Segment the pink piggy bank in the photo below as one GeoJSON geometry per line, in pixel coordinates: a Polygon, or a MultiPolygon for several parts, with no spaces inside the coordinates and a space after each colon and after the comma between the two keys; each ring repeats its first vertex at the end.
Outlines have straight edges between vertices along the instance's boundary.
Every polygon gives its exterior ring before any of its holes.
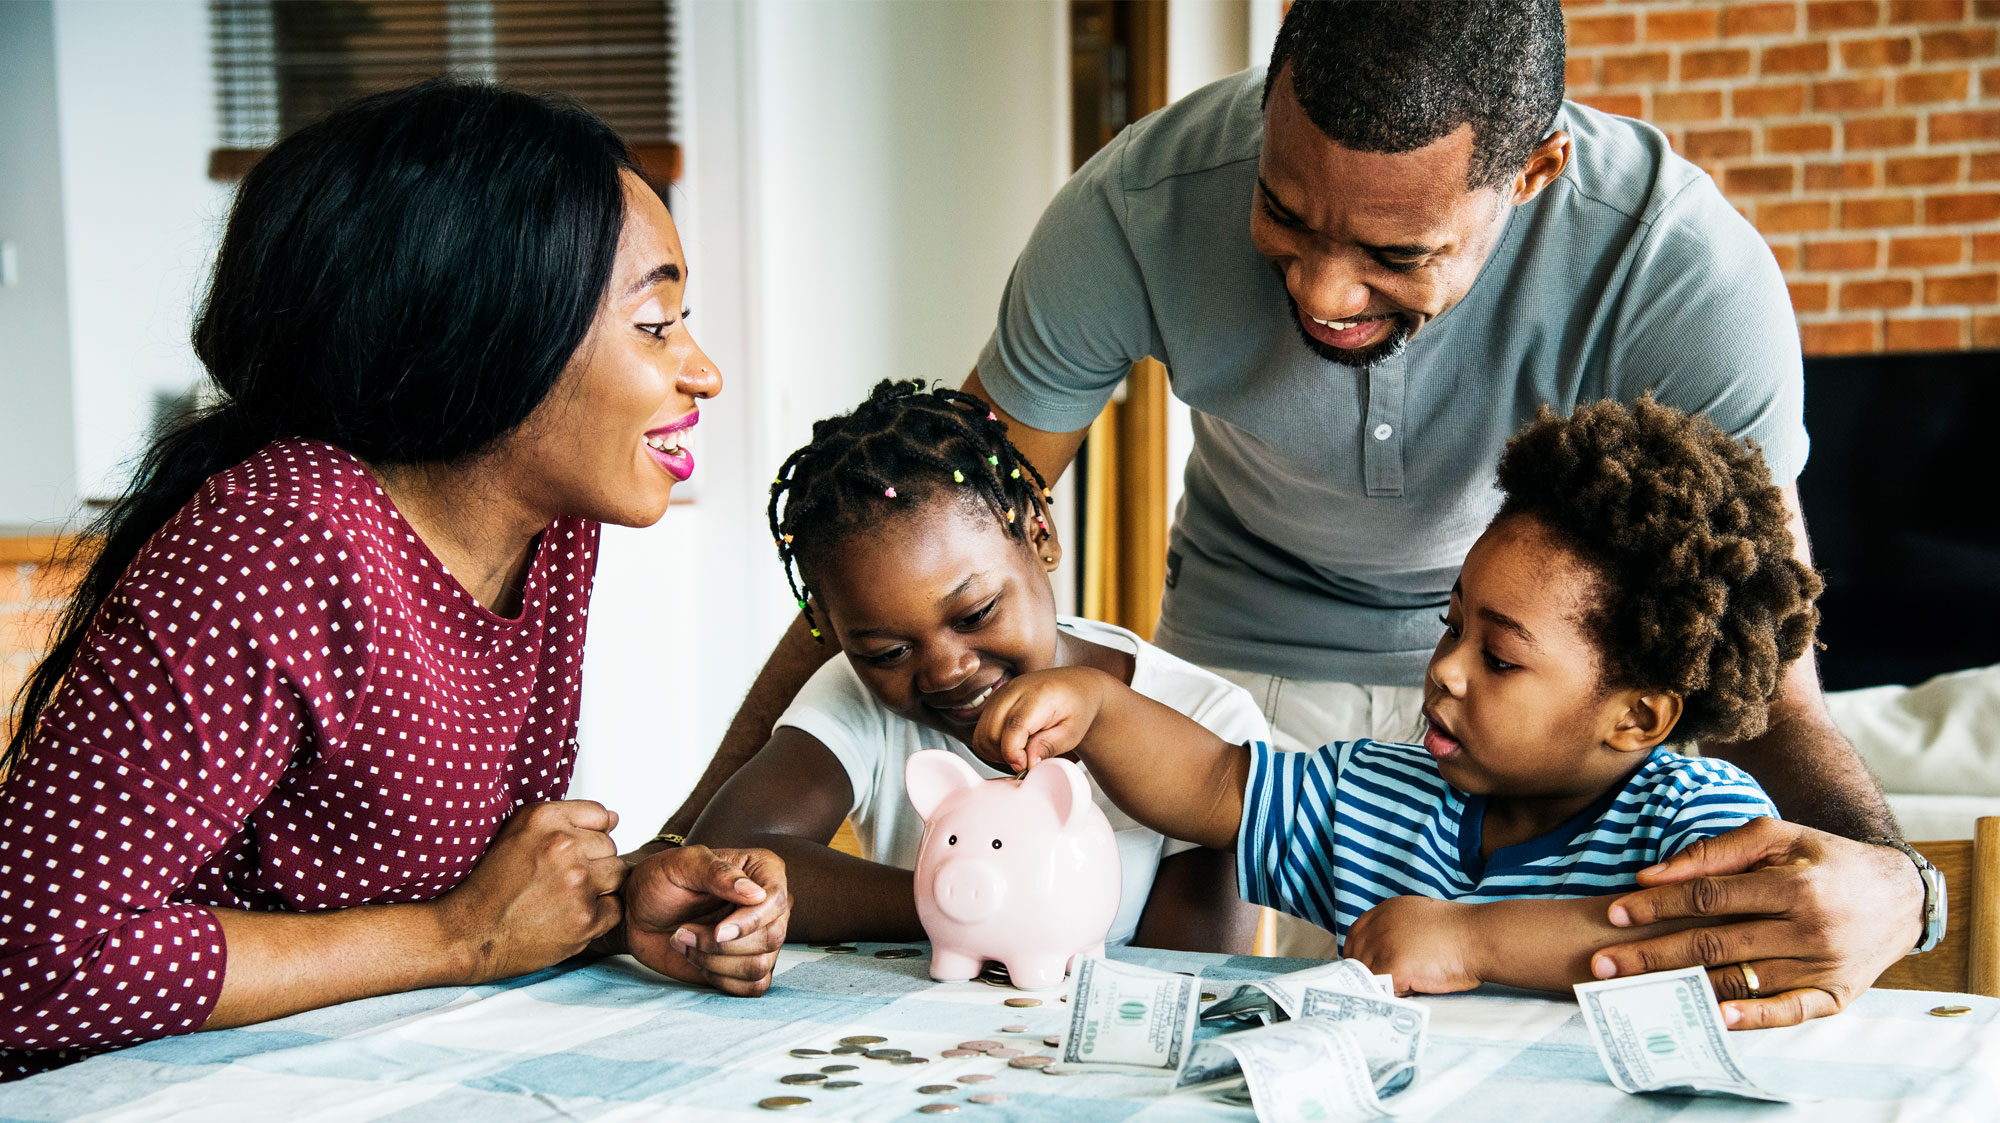
{"type": "Polygon", "coordinates": [[[906,764],[906,789],[925,826],[915,868],[915,902],[933,949],[931,977],[945,981],[973,979],[988,958],[1005,964],[1014,987],[1027,990],[1057,988],[1077,955],[1100,955],[1120,901],[1122,881],[1118,848],[1110,824],[1093,800],[1090,783],[1080,767],[1055,757],[1038,763],[1024,779],[980,779],[963,759],[947,751],[928,750],[915,753],[906,764]]]}

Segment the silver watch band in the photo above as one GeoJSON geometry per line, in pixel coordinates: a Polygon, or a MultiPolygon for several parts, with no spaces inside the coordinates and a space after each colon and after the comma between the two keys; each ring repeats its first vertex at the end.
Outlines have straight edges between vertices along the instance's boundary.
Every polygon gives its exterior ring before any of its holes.
{"type": "Polygon", "coordinates": [[[1919,941],[1907,954],[1919,954],[1933,950],[1945,937],[1947,925],[1948,903],[1946,895],[1946,883],[1942,873],[1919,852],[1903,840],[1886,837],[1876,837],[1862,840],[1870,844],[1885,846],[1898,850],[1912,861],[1924,885],[1923,928],[1919,941]]]}

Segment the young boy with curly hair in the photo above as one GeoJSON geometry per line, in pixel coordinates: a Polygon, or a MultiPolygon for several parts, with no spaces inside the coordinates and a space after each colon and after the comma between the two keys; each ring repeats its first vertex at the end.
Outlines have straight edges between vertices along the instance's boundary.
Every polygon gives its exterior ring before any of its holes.
{"type": "Polygon", "coordinates": [[[1022,676],[988,705],[973,748],[1014,770],[1074,749],[1109,796],[1140,822],[1171,836],[1237,851],[1238,882],[1246,899],[1306,918],[1343,938],[1343,953],[1393,976],[1400,991],[1444,992],[1489,982],[1551,990],[1589,979],[1592,952],[1633,935],[1610,925],[1601,896],[1632,888],[1638,872],[1705,838],[1777,812],[1751,776],[1725,761],[1689,758],[1660,747],[1668,738],[1737,740],[1762,733],[1785,668],[1812,641],[1821,579],[1795,557],[1783,501],[1756,449],[1734,442],[1712,423],[1642,398],[1635,407],[1597,402],[1561,419],[1547,409],[1507,446],[1497,476],[1506,501],[1468,555],[1442,618],[1444,632],[1427,667],[1422,744],[1337,742],[1308,753],[1282,753],[1261,742],[1235,746],[1101,674],[1075,667],[1022,676]]]}

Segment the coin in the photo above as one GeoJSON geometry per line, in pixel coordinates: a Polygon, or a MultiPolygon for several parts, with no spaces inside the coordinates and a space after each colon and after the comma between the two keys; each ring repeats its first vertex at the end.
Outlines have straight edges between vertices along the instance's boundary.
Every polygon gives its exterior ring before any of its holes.
{"type": "Polygon", "coordinates": [[[1055,1058],[1043,1055],[1033,1055],[1029,1056],[1020,1056],[1009,1059],[1009,1066],[1015,1068],[1037,1068],[1044,1067],[1055,1062],[1055,1058]]]}
{"type": "Polygon", "coordinates": [[[757,1106],[767,1110],[788,1110],[811,1104],[811,1100],[803,1097],[793,1096],[777,1096],[763,1099],[758,1102],[757,1106]]]}
{"type": "Polygon", "coordinates": [[[1005,977],[997,978],[982,977],[976,980],[983,984],[994,987],[1007,987],[1011,988],[1011,984],[1005,977]]]}
{"type": "Polygon", "coordinates": [[[948,1058],[956,1058],[982,1055],[982,1051],[968,1048],[952,1048],[941,1051],[941,1055],[948,1058]]]}
{"type": "Polygon", "coordinates": [[[827,1090],[847,1090],[862,1086],[861,1082],[852,1080],[831,1080],[820,1087],[827,1090]]]}
{"type": "Polygon", "coordinates": [[[789,1051],[791,1056],[797,1058],[804,1058],[827,1055],[826,1050],[811,1048],[794,1048],[789,1051]]]}
{"type": "Polygon", "coordinates": [[[999,1042],[981,1039],[961,1042],[957,1048],[964,1050],[970,1050],[982,1053],[1001,1046],[999,1042]]]}
{"type": "Polygon", "coordinates": [[[866,1046],[856,1045],[843,1045],[831,1050],[832,1055],[839,1056],[847,1056],[864,1055],[867,1051],[866,1046]]]}
{"type": "Polygon", "coordinates": [[[1930,1015],[1941,1017],[1955,1017],[1965,1015],[1971,1011],[1970,1006],[1958,1005],[1947,1005],[1933,1008],[1929,1011],[1930,1015]]]}
{"type": "Polygon", "coordinates": [[[1218,996],[1212,992],[1203,992],[1201,996],[1201,1002],[1214,1002],[1218,996]]]}
{"type": "Polygon", "coordinates": [[[854,946],[844,945],[832,945],[822,949],[825,953],[834,954],[841,954],[852,953],[858,950],[854,946]]]}
{"type": "Polygon", "coordinates": [[[911,1055],[909,1050],[893,1048],[876,1048],[868,1051],[865,1055],[869,1059],[890,1061],[908,1057],[911,1055]]]}
{"type": "Polygon", "coordinates": [[[1055,1076],[1070,1076],[1081,1075],[1083,1070],[1077,1067],[1057,1064],[1042,1066],[1040,1070],[1044,1075],[1055,1076]]]}
{"type": "Polygon", "coordinates": [[[857,1071],[857,1066],[849,1064],[830,1064],[822,1067],[819,1071],[825,1074],[833,1074],[857,1071]]]}
{"type": "Polygon", "coordinates": [[[1026,1033],[1029,1028],[1027,1025],[1015,1024],[1001,1027],[1001,1032],[1006,1033],[1026,1033]]]}
{"type": "Polygon", "coordinates": [[[857,1035],[841,1038],[841,1044],[845,1046],[861,1046],[878,1045],[884,1043],[887,1039],[881,1036],[865,1035],[857,1035]]]}
{"type": "Polygon", "coordinates": [[[957,1104],[946,1102],[932,1102],[922,1105],[917,1109],[919,1113],[935,1115],[949,1114],[958,1112],[960,1108],[957,1104]]]}
{"type": "Polygon", "coordinates": [[[824,1073],[798,1073],[785,1075],[779,1078],[781,1083],[792,1085],[820,1084],[825,1082],[827,1078],[824,1073]]]}
{"type": "Polygon", "coordinates": [[[1012,997],[1004,1000],[1004,1005],[1017,1008],[1027,1008],[1038,1007],[1044,1004],[1040,998],[1018,997],[1012,997]]]}
{"type": "Polygon", "coordinates": [[[932,1084],[921,1086],[917,1089],[921,1094],[932,1095],[955,1093],[959,1090],[959,1086],[952,1084],[932,1084]]]}
{"type": "Polygon", "coordinates": [[[1010,1098],[1006,1093],[978,1093],[968,1097],[970,1102],[980,1104],[998,1104],[1007,1102],[1010,1098]]]}
{"type": "Polygon", "coordinates": [[[1008,1059],[1022,1056],[1023,1050],[1004,1046],[991,1049],[986,1051],[988,1055],[996,1059],[1008,1059]]]}
{"type": "Polygon", "coordinates": [[[975,1084],[991,1082],[995,1079],[994,1075],[986,1073],[965,1073],[956,1078],[960,1084],[975,1084]]]}
{"type": "Polygon", "coordinates": [[[920,949],[912,948],[890,948],[874,952],[875,958],[886,960],[904,959],[917,957],[923,954],[920,949]]]}
{"type": "Polygon", "coordinates": [[[889,1059],[889,1064],[901,1066],[910,1066],[930,1063],[930,1058],[922,1056],[904,1056],[889,1059]]]}
{"type": "Polygon", "coordinates": [[[1043,1038],[1043,1044],[1048,1047],[1057,1048],[1061,1046],[1062,1038],[1060,1035],[1053,1035],[1043,1038]]]}

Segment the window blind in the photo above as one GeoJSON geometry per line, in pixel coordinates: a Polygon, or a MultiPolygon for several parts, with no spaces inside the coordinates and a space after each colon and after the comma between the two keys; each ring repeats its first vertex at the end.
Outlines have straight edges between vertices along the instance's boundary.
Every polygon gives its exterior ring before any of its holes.
{"type": "Polygon", "coordinates": [[[442,74],[570,95],[604,119],[635,147],[649,178],[663,185],[677,170],[672,0],[209,0],[221,150],[212,161],[211,173],[231,179],[274,141],[353,98],[442,74]]]}

